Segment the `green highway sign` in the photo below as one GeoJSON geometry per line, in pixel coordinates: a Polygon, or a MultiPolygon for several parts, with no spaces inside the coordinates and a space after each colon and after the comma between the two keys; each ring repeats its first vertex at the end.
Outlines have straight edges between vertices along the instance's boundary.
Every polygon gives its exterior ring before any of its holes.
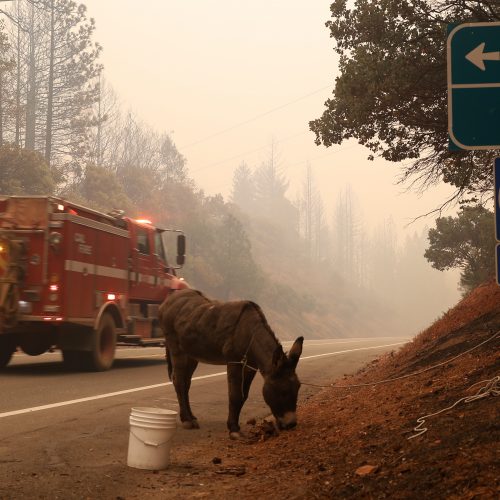
{"type": "Polygon", "coordinates": [[[500,149],[500,21],[490,23],[473,23],[450,26],[447,40],[448,100],[448,130],[451,143],[457,148],[469,150],[492,149],[500,149]]]}

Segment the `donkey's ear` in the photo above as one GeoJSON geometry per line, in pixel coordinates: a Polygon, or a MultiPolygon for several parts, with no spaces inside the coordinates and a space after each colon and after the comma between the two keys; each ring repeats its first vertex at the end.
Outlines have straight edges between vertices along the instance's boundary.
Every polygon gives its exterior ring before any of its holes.
{"type": "Polygon", "coordinates": [[[297,338],[292,347],[288,355],[288,358],[290,362],[294,369],[297,366],[299,359],[302,353],[302,349],[303,345],[304,337],[300,336],[302,337],[297,338]]]}
{"type": "Polygon", "coordinates": [[[275,349],[273,354],[272,363],[272,368],[274,373],[278,372],[283,366],[286,361],[286,357],[283,351],[282,345],[278,345],[275,349]]]}

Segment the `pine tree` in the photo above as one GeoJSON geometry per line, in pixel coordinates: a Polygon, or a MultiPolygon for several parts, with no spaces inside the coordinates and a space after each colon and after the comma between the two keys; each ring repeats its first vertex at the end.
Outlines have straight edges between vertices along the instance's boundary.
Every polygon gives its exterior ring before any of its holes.
{"type": "Polygon", "coordinates": [[[246,163],[242,162],[237,168],[233,174],[232,189],[230,197],[231,201],[240,207],[245,212],[250,213],[254,209],[255,199],[255,186],[252,171],[246,163]]]}

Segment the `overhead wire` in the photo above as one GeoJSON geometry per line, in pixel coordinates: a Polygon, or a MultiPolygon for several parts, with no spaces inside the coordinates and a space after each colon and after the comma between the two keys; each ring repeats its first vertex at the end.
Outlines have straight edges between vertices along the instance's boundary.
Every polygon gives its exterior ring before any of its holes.
{"type": "Polygon", "coordinates": [[[222,135],[235,129],[259,119],[275,112],[298,102],[322,91],[327,89],[331,89],[331,83],[330,85],[322,87],[288,102],[264,112],[254,116],[246,120],[237,123],[229,127],[209,135],[203,138],[190,143],[178,148],[181,152],[187,149],[218,136],[222,135]]]}

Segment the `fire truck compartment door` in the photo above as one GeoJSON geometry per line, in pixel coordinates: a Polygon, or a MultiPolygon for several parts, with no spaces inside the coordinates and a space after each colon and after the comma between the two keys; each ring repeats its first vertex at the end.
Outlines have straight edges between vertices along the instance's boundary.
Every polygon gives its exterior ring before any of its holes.
{"type": "Polygon", "coordinates": [[[69,238],[68,255],[65,265],[65,282],[67,302],[67,314],[69,318],[89,318],[95,316],[95,299],[96,257],[97,230],[86,226],[74,223],[70,225],[68,233],[69,238]]]}

